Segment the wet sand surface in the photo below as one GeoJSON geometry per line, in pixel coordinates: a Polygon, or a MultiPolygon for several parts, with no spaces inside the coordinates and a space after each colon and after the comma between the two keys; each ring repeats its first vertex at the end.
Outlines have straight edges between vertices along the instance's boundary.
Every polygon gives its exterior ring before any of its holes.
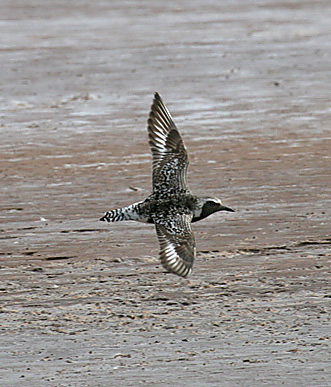
{"type": "Polygon", "coordinates": [[[2,1],[1,5],[0,140],[0,260],[1,291],[0,386],[230,386],[330,386],[330,263],[331,227],[330,172],[331,142],[330,121],[331,5],[329,1],[225,1],[146,2],[94,1],[58,2],[48,0],[31,2],[2,1]],[[131,223],[106,224],[97,221],[104,211],[140,200],[150,193],[151,158],[147,143],[146,122],[154,90],[160,92],[182,134],[190,155],[189,182],[193,193],[222,197],[224,204],[236,209],[236,213],[219,213],[194,225],[198,254],[193,274],[188,281],[164,272],[159,262],[154,226],[131,223]]]}

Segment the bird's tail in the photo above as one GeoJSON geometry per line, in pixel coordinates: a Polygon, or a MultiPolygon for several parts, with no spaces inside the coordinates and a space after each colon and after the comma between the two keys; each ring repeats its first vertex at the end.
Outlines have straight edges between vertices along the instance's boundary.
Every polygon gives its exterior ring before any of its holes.
{"type": "Polygon", "coordinates": [[[117,209],[108,211],[104,214],[104,216],[100,218],[101,221],[116,222],[116,221],[131,220],[140,221],[142,222],[147,221],[142,217],[141,206],[141,202],[137,203],[135,203],[127,207],[117,209]]]}
{"type": "Polygon", "coordinates": [[[124,219],[126,218],[125,213],[123,208],[121,208],[119,209],[111,210],[106,212],[103,217],[100,218],[100,221],[114,222],[118,221],[127,220],[131,220],[129,219],[124,219]]]}

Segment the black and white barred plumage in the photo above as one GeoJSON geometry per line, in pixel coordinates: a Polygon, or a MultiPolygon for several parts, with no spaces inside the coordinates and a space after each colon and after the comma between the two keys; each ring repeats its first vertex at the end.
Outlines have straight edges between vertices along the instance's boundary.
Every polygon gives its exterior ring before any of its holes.
{"type": "Polygon", "coordinates": [[[149,143],[153,157],[153,171],[152,175],[153,191],[151,195],[143,201],[135,203],[127,207],[108,211],[100,220],[111,222],[126,220],[130,220],[154,224],[159,242],[161,263],[168,271],[183,277],[187,277],[191,273],[196,253],[194,233],[191,228],[191,223],[202,219],[218,211],[234,211],[230,208],[223,206],[220,198],[198,197],[191,194],[186,183],[186,175],[188,164],[188,158],[186,148],[169,112],[158,93],[155,94],[148,121],[148,131],[149,143]]]}

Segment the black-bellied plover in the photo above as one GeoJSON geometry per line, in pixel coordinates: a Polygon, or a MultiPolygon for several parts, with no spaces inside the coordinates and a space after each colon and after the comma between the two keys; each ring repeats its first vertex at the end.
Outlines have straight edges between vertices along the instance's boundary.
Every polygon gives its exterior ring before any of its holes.
{"type": "Polygon", "coordinates": [[[144,200],[123,208],[108,211],[100,220],[111,222],[129,220],[154,224],[155,226],[160,248],[160,260],[166,270],[179,276],[186,277],[191,273],[196,253],[195,240],[190,223],[201,220],[218,211],[235,211],[230,208],[222,205],[221,199],[208,197],[198,197],[191,194],[186,183],[186,175],[188,164],[188,158],[186,148],[169,112],[158,93],[155,94],[148,121],[148,128],[149,144],[153,155],[152,170],[153,193],[144,200]]]}

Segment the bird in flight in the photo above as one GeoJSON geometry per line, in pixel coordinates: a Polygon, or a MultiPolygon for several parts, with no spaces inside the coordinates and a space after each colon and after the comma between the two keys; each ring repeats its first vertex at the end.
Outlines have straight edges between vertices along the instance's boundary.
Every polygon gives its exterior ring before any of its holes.
{"type": "Polygon", "coordinates": [[[144,200],[119,209],[107,211],[100,220],[111,222],[129,220],[155,224],[160,250],[160,260],[165,269],[170,272],[185,278],[191,274],[194,261],[196,255],[195,238],[190,223],[201,220],[218,211],[229,211],[234,212],[234,210],[223,205],[220,199],[209,197],[199,197],[191,194],[187,185],[186,178],[188,163],[188,157],[186,149],[180,134],[169,112],[158,93],[155,94],[148,121],[148,131],[149,143],[153,157],[152,164],[152,193],[144,200]]]}

